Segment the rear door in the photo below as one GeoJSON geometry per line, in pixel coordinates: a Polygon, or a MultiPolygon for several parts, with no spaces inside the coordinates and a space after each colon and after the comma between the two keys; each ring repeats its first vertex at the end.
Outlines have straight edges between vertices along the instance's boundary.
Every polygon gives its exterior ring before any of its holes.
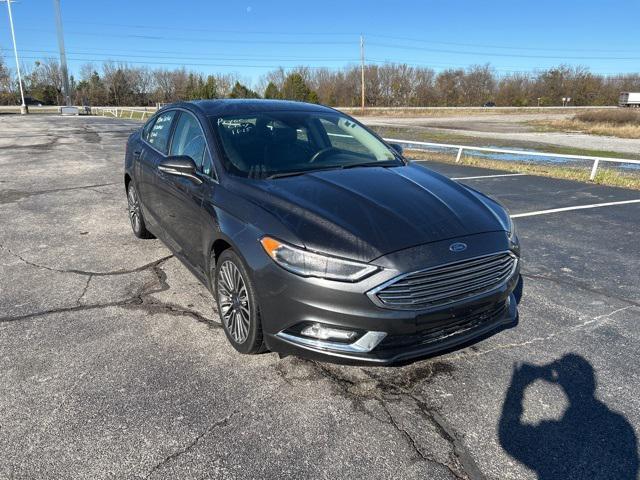
{"type": "Polygon", "coordinates": [[[182,110],[176,119],[169,150],[169,156],[189,156],[197,166],[198,176],[203,183],[198,183],[186,177],[168,174],[157,170],[158,178],[158,192],[162,199],[163,220],[167,232],[179,246],[179,252],[196,268],[203,266],[202,228],[206,223],[205,214],[202,208],[203,197],[214,185],[210,180],[211,162],[204,133],[199,121],[192,113],[182,110]]]}
{"type": "Polygon", "coordinates": [[[168,151],[171,130],[172,124],[177,112],[173,110],[169,110],[158,115],[145,126],[142,133],[142,147],[140,152],[133,152],[138,156],[136,176],[138,180],[138,189],[146,218],[150,218],[151,222],[164,228],[162,220],[162,204],[157,187],[157,166],[162,159],[166,158],[168,151]]]}

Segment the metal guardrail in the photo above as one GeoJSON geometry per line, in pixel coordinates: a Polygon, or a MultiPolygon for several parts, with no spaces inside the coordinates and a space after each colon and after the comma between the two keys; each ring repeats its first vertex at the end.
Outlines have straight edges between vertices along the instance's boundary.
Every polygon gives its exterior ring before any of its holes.
{"type": "Polygon", "coordinates": [[[594,180],[596,176],[597,171],[600,162],[606,162],[632,164],[640,165],[640,160],[632,159],[590,156],[550,153],[532,151],[508,149],[500,149],[496,148],[446,144],[427,142],[423,142],[388,138],[383,139],[388,142],[404,145],[415,145],[445,149],[457,149],[456,163],[459,163],[464,150],[475,151],[526,156],[554,158],[564,158],[572,160],[579,160],[594,161],[591,169],[590,180],[594,180]]]}

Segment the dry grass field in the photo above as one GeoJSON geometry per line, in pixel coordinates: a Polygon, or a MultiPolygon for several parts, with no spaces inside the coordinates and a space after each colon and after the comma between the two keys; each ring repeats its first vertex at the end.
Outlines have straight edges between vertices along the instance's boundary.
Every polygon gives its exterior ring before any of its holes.
{"type": "MultiPolygon", "coordinates": [[[[363,112],[361,108],[357,107],[337,107],[337,109],[350,115],[361,116],[381,116],[402,118],[425,117],[431,118],[446,117],[470,116],[529,114],[578,114],[584,111],[584,107],[367,107],[363,112]]],[[[597,107],[599,111],[606,111],[614,109],[616,107],[597,107]]]]}
{"type": "Polygon", "coordinates": [[[575,131],[594,135],[615,136],[613,137],[639,139],[640,137],[640,113],[630,109],[619,109],[615,110],[602,110],[586,111],[578,114],[571,118],[563,119],[554,119],[531,122],[536,126],[543,130],[563,131],[568,132],[575,131]]]}

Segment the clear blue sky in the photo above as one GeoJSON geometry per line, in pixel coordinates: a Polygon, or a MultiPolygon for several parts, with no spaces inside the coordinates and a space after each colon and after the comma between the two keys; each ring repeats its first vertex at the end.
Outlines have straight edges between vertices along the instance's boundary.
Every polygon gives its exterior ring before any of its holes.
{"type": "MultiPolygon", "coordinates": [[[[638,29],[640,2],[616,0],[397,0],[373,1],[349,0],[298,1],[282,0],[259,1],[149,0],[61,0],[67,52],[72,73],[87,61],[120,60],[136,65],[176,67],[180,65],[204,72],[235,72],[251,84],[274,66],[292,67],[298,65],[337,67],[359,61],[359,34],[364,34],[367,60],[378,62],[392,61],[428,66],[436,70],[489,63],[500,73],[531,71],[561,64],[584,65],[596,73],[610,74],[640,71],[640,36],[638,29]]],[[[52,0],[19,0],[12,4],[19,52],[26,63],[48,56],[58,57],[52,0]]],[[[0,47],[9,66],[14,64],[5,3],[0,3],[0,47]]]]}

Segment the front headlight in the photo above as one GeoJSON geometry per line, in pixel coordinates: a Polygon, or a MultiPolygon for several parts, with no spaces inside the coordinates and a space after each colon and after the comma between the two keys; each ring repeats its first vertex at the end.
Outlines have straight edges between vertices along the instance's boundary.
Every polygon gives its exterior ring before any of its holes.
{"type": "Polygon", "coordinates": [[[512,223],[510,232],[509,233],[509,239],[513,242],[518,242],[517,229],[515,225],[515,223],[512,223]]]}
{"type": "Polygon", "coordinates": [[[514,223],[510,216],[508,211],[506,211],[507,217],[507,230],[508,236],[511,240],[512,239],[516,236],[516,228],[514,223]]]}
{"type": "Polygon", "coordinates": [[[520,248],[520,244],[519,239],[517,235],[517,230],[515,224],[507,212],[508,223],[507,227],[507,235],[511,250],[519,256],[520,248]]]}
{"type": "Polygon", "coordinates": [[[511,217],[508,209],[502,205],[495,202],[496,207],[494,211],[498,216],[510,240],[516,238],[516,232],[514,223],[511,217]]]}
{"type": "Polygon", "coordinates": [[[311,252],[282,242],[265,235],[260,241],[265,251],[278,265],[293,273],[307,277],[316,277],[341,281],[355,282],[369,275],[378,270],[376,266],[311,252]]]}

